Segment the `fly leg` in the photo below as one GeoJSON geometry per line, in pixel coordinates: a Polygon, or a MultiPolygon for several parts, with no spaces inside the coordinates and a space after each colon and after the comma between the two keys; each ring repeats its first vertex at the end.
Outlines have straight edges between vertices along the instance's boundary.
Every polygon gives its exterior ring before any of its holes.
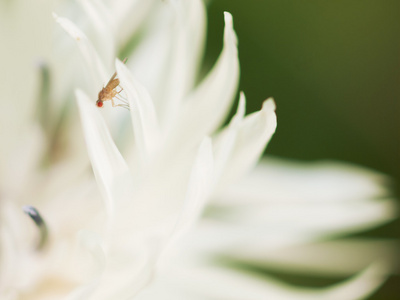
{"type": "Polygon", "coordinates": [[[115,104],[114,102],[114,98],[112,98],[111,101],[113,107],[121,107],[125,108],[129,110],[129,106],[127,102],[125,100],[118,98],[116,98],[124,103],[122,104],[115,104]]]}

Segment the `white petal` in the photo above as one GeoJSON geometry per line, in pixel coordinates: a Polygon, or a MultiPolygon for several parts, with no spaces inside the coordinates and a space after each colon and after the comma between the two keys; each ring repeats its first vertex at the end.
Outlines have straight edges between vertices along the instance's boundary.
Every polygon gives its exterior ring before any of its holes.
{"type": "Polygon", "coordinates": [[[152,96],[163,131],[167,131],[174,120],[184,96],[193,88],[195,77],[198,73],[198,65],[203,48],[203,42],[205,34],[205,8],[201,0],[185,1],[167,1],[152,15],[140,41],[128,63],[129,68],[147,89],[152,96]]]}
{"type": "Polygon", "coordinates": [[[371,262],[380,260],[388,262],[389,267],[388,272],[396,272],[399,263],[396,259],[396,255],[397,243],[389,240],[361,239],[350,238],[330,241],[325,241],[289,247],[271,251],[267,248],[263,247],[255,247],[251,244],[247,245],[242,244],[240,247],[233,247],[223,254],[233,259],[270,270],[276,270],[300,275],[309,274],[316,276],[349,276],[368,266],[371,262]]]}
{"type": "Polygon", "coordinates": [[[80,111],[82,123],[89,155],[92,165],[94,173],[100,189],[106,202],[106,207],[110,216],[112,214],[114,205],[121,200],[123,193],[127,193],[127,189],[131,189],[133,183],[127,166],[123,158],[114,143],[107,127],[103,119],[93,101],[90,101],[88,97],[81,91],[77,91],[76,95],[80,111]]]}
{"type": "Polygon", "coordinates": [[[191,268],[190,271],[178,270],[173,274],[170,275],[171,281],[176,282],[188,289],[213,299],[248,300],[270,299],[279,300],[322,300],[351,300],[362,299],[372,293],[382,284],[385,279],[385,275],[386,270],[384,265],[377,263],[371,266],[356,276],[335,285],[325,288],[319,288],[311,289],[295,287],[266,276],[258,277],[252,276],[243,272],[208,266],[202,267],[191,268]]]}
{"type": "Polygon", "coordinates": [[[387,196],[388,192],[385,186],[387,182],[387,178],[381,174],[358,166],[337,162],[294,162],[287,160],[272,158],[263,158],[253,171],[235,185],[231,186],[216,197],[216,201],[221,204],[232,205],[270,203],[309,203],[346,202],[387,196]]]}
{"type": "Polygon", "coordinates": [[[6,293],[6,287],[11,287],[15,284],[15,280],[17,280],[18,270],[17,265],[18,267],[18,252],[15,243],[12,231],[6,229],[4,225],[4,220],[0,230],[0,237],[1,245],[0,249],[2,254],[0,260],[2,267],[0,273],[0,278],[2,283],[0,286],[0,296],[3,297],[3,293],[6,293]]]}
{"type": "Polygon", "coordinates": [[[185,72],[186,76],[186,84],[183,89],[186,93],[193,87],[196,74],[198,73],[200,60],[204,50],[204,46],[206,30],[206,9],[202,0],[198,0],[188,1],[184,0],[180,0],[181,4],[180,11],[180,17],[183,18],[181,28],[185,27],[184,36],[185,41],[188,52],[186,60],[185,72]]]}
{"type": "Polygon", "coordinates": [[[163,76],[158,89],[159,103],[159,111],[162,112],[163,124],[167,127],[174,122],[183,99],[193,87],[196,74],[198,70],[198,65],[203,48],[202,46],[204,38],[205,28],[205,11],[204,4],[199,0],[189,1],[181,1],[171,2],[174,6],[175,12],[169,33],[171,42],[166,59],[160,72],[163,76]]]}
{"type": "Polygon", "coordinates": [[[67,33],[76,41],[79,48],[83,56],[84,60],[87,64],[88,69],[92,79],[92,85],[90,85],[94,87],[101,86],[107,79],[107,73],[105,68],[92,44],[86,36],[74,23],[69,20],[65,18],[59,17],[55,14],[53,14],[54,18],[67,33]]]}
{"type": "Polygon", "coordinates": [[[182,109],[176,121],[176,124],[172,130],[171,137],[173,145],[183,145],[192,146],[203,138],[204,135],[208,135],[214,131],[220,126],[229,110],[235,95],[239,76],[239,68],[237,48],[237,39],[233,27],[232,16],[226,12],[225,17],[224,48],[215,66],[204,80],[194,91],[183,105],[182,109]]]}
{"type": "Polygon", "coordinates": [[[6,171],[3,176],[4,176],[0,182],[1,190],[5,193],[10,193],[14,195],[18,195],[24,192],[24,189],[21,189],[22,186],[27,186],[30,180],[36,176],[37,168],[44,158],[48,146],[44,134],[41,129],[37,124],[32,124],[23,131],[21,130],[18,136],[19,142],[11,153],[7,156],[8,161],[2,165],[2,171],[6,171]]]}
{"type": "Polygon", "coordinates": [[[152,277],[155,258],[155,254],[159,252],[159,238],[146,233],[135,231],[127,228],[123,230],[114,231],[107,242],[107,267],[101,279],[101,282],[91,299],[96,300],[123,299],[132,299],[142,288],[148,284],[152,277]]]}
{"type": "Polygon", "coordinates": [[[314,236],[334,235],[352,233],[357,232],[376,227],[394,219],[397,217],[397,206],[394,199],[382,199],[380,200],[374,200],[345,203],[324,203],[308,205],[302,204],[298,204],[276,203],[272,205],[250,205],[232,208],[221,209],[218,213],[219,218],[233,224],[239,224],[245,228],[264,228],[265,234],[272,233],[279,233],[284,236],[287,233],[296,233],[300,236],[304,234],[314,236]]]}
{"type": "Polygon", "coordinates": [[[203,141],[200,146],[190,177],[186,196],[180,217],[174,229],[174,235],[177,237],[186,233],[197,220],[201,214],[205,205],[205,201],[209,195],[212,181],[213,164],[213,160],[211,139],[207,137],[203,141]]]}
{"type": "MultiPolygon", "coordinates": [[[[88,252],[93,260],[91,263],[92,267],[91,274],[92,272],[90,282],[76,289],[69,294],[64,300],[84,300],[88,299],[95,289],[96,289],[100,282],[101,276],[105,269],[106,265],[106,256],[103,248],[101,244],[101,239],[98,235],[93,232],[82,230],[78,235],[79,243],[81,247],[80,251],[88,252]]],[[[83,258],[85,262],[87,260],[87,256],[83,258]]]]}
{"type": "MultiPolygon", "coordinates": [[[[376,219],[363,216],[354,224],[349,225],[350,221],[346,220],[344,226],[339,223],[329,222],[325,224],[321,221],[309,222],[303,225],[298,221],[292,223],[287,220],[281,222],[258,219],[254,222],[251,217],[231,219],[221,210],[216,211],[213,218],[213,210],[209,208],[207,219],[203,219],[196,228],[192,235],[186,237],[186,243],[191,245],[191,251],[195,252],[210,253],[231,253],[233,249],[260,249],[266,253],[276,251],[294,246],[312,243],[322,239],[329,239],[340,235],[358,232],[376,226],[378,222],[376,219]]],[[[374,207],[370,207],[370,213],[373,214],[374,207]]],[[[261,210],[267,210],[268,206],[261,210]]],[[[236,212],[238,216],[241,212],[236,212]]]]}
{"type": "MultiPolygon", "coordinates": [[[[0,29],[1,42],[0,53],[0,64],[1,68],[0,79],[0,134],[2,141],[0,149],[0,161],[1,169],[10,159],[9,155],[14,151],[14,147],[20,143],[20,133],[31,126],[32,116],[37,104],[39,68],[37,66],[39,58],[46,61],[54,55],[53,48],[53,21],[50,16],[53,4],[49,1],[35,2],[2,2],[1,6],[0,29]]],[[[0,174],[0,182],[8,176],[0,174]]]]}
{"type": "Polygon", "coordinates": [[[110,8],[113,18],[114,26],[118,30],[113,34],[118,37],[118,40],[121,48],[127,44],[137,33],[139,29],[141,29],[146,22],[154,8],[155,4],[162,5],[159,0],[148,0],[144,1],[140,0],[122,1],[118,1],[110,0],[108,4],[110,8]]]}
{"type": "Polygon", "coordinates": [[[183,287],[178,284],[170,285],[166,282],[162,280],[155,280],[150,284],[142,291],[135,298],[135,300],[152,300],[156,299],[171,300],[214,300],[207,297],[201,296],[194,292],[186,291],[183,287]]]}
{"type": "Polygon", "coordinates": [[[237,111],[235,115],[231,120],[231,121],[228,127],[214,138],[214,145],[215,167],[215,176],[214,181],[218,182],[226,166],[229,161],[231,155],[236,141],[238,129],[243,119],[245,112],[245,106],[246,102],[244,93],[241,92],[238,106],[237,111]]]}
{"type": "MultiPolygon", "coordinates": [[[[222,174],[219,188],[225,187],[247,172],[258,160],[275,131],[276,127],[275,102],[271,99],[264,102],[261,110],[246,117],[236,129],[237,133],[237,136],[229,157],[229,162],[226,166],[222,174]]],[[[229,145],[222,145],[219,147],[229,147],[229,145]]],[[[230,127],[226,130],[232,130],[230,127]]]]}
{"type": "Polygon", "coordinates": [[[121,83],[120,83],[127,95],[129,104],[135,140],[135,145],[142,160],[147,161],[153,155],[156,148],[160,141],[160,136],[157,117],[151,97],[145,88],[137,81],[133,77],[133,76],[127,68],[121,61],[117,60],[116,65],[117,72],[121,83]]]}
{"type": "MultiPolygon", "coordinates": [[[[115,41],[113,36],[111,20],[111,16],[104,4],[99,1],[87,0],[79,0],[78,2],[81,6],[92,26],[91,27],[95,33],[91,41],[95,44],[95,49],[96,49],[103,62],[107,63],[112,64],[115,58],[115,41]]],[[[109,64],[108,67],[112,67],[109,64]]]]}

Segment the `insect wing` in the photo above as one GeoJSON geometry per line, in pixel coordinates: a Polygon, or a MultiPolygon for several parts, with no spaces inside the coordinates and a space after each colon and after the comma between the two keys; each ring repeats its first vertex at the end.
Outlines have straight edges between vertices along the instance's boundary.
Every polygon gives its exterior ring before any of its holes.
{"type": "MultiPolygon", "coordinates": [[[[117,72],[114,72],[114,73],[108,82],[106,86],[106,88],[109,87],[109,86],[115,78],[117,74],[117,72]]],[[[127,59],[126,57],[123,61],[124,65],[126,63],[127,59]]]]}

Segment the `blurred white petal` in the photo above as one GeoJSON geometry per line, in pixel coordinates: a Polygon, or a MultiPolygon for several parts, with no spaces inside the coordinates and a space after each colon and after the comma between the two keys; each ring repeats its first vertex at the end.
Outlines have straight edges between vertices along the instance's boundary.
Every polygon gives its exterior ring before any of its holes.
{"type": "Polygon", "coordinates": [[[393,220],[397,214],[397,206],[391,198],[379,200],[368,200],[346,204],[338,203],[322,203],[310,205],[279,203],[275,203],[272,205],[250,205],[229,209],[220,214],[221,219],[250,228],[265,228],[266,234],[278,231],[283,235],[286,233],[295,233],[319,236],[328,235],[348,234],[372,228],[393,220]]]}
{"type": "Polygon", "coordinates": [[[77,91],[77,98],[80,110],[82,123],[88,148],[89,157],[92,163],[93,170],[106,202],[106,207],[111,217],[115,203],[119,201],[121,197],[126,197],[122,194],[131,188],[133,184],[129,169],[120,153],[114,143],[108,129],[97,108],[82,91],[77,91]]]}
{"type": "MultiPolygon", "coordinates": [[[[39,71],[37,66],[41,60],[48,59],[52,54],[52,20],[51,15],[52,3],[48,1],[35,2],[23,1],[2,1],[1,5],[0,30],[1,43],[0,56],[0,63],[1,67],[0,78],[0,127],[1,144],[0,151],[0,166],[4,166],[10,160],[9,156],[21,142],[20,134],[33,126],[32,119],[36,104],[37,80],[39,71]]],[[[6,170],[0,167],[0,181],[7,180],[6,170]]]]}
{"type": "Polygon", "coordinates": [[[241,123],[234,128],[230,127],[226,129],[228,131],[233,130],[237,131],[234,145],[220,145],[220,147],[232,147],[229,157],[229,161],[221,175],[220,188],[225,187],[246,173],[258,160],[275,131],[276,125],[275,105],[274,101],[271,99],[264,102],[261,110],[245,117],[241,123]]]}
{"type": "Polygon", "coordinates": [[[93,25],[91,27],[95,33],[93,42],[96,46],[95,48],[102,61],[107,65],[111,64],[114,60],[116,54],[115,51],[115,41],[112,30],[111,17],[110,13],[107,11],[107,7],[99,1],[93,0],[79,0],[78,2],[81,6],[87,17],[93,25]]]}
{"type": "Polygon", "coordinates": [[[232,247],[222,254],[230,259],[258,267],[292,274],[322,276],[349,276],[368,266],[371,262],[380,260],[387,261],[389,274],[397,271],[399,260],[396,261],[396,254],[397,242],[390,240],[366,239],[350,238],[330,241],[323,241],[312,243],[292,246],[271,251],[266,247],[247,245],[242,244],[240,247],[232,247]]]}
{"type": "Polygon", "coordinates": [[[102,246],[100,237],[95,234],[95,233],[87,231],[81,231],[78,236],[79,242],[84,251],[88,252],[92,258],[93,269],[89,283],[85,284],[85,285],[78,288],[68,295],[64,300],[83,300],[88,299],[90,295],[100,282],[101,276],[105,269],[106,265],[106,257],[102,246]]]}
{"type": "Polygon", "coordinates": [[[145,162],[149,160],[154,153],[156,148],[160,143],[160,136],[158,124],[158,121],[152,100],[146,89],[137,81],[133,77],[133,76],[121,61],[117,60],[116,63],[116,67],[122,86],[126,92],[129,104],[135,140],[135,146],[138,152],[140,159],[145,162]]]}
{"type": "Polygon", "coordinates": [[[225,203],[231,205],[242,204],[274,202],[283,203],[304,203],[339,202],[344,203],[387,196],[387,189],[385,186],[387,178],[381,174],[354,165],[337,162],[314,162],[308,163],[292,162],[285,160],[273,158],[264,158],[247,177],[243,178],[239,183],[222,192],[217,198],[218,203],[225,203]]]}
{"type": "Polygon", "coordinates": [[[177,238],[189,231],[200,216],[206,203],[206,200],[210,193],[213,175],[213,160],[211,139],[205,138],[200,146],[197,156],[192,169],[188,185],[188,187],[185,199],[180,216],[174,228],[174,238],[177,238]]]}
{"type": "Polygon", "coordinates": [[[92,80],[92,87],[99,86],[107,80],[106,70],[97,53],[92,44],[83,32],[74,24],[69,20],[63,17],[59,17],[55,14],[53,14],[55,19],[60,25],[76,42],[83,56],[84,60],[87,64],[88,69],[92,80]]]}
{"type": "Polygon", "coordinates": [[[214,179],[217,183],[221,177],[224,170],[230,158],[233,151],[236,140],[239,127],[241,125],[245,112],[245,108],[246,102],[245,98],[244,93],[241,92],[238,106],[236,114],[234,115],[226,129],[222,132],[218,134],[218,136],[214,138],[215,172],[215,177],[214,179]]]}
{"type": "Polygon", "coordinates": [[[158,73],[163,75],[157,88],[158,104],[158,109],[162,114],[163,123],[166,127],[165,131],[168,131],[170,125],[174,122],[180,107],[184,98],[193,87],[196,73],[192,70],[196,70],[203,47],[205,24],[205,9],[201,0],[185,1],[180,0],[175,2],[171,1],[172,8],[174,13],[170,33],[170,49],[168,49],[168,56],[162,65],[163,69],[158,73]]]}
{"type": "Polygon", "coordinates": [[[232,16],[226,12],[225,17],[224,48],[214,67],[200,85],[195,89],[184,103],[172,130],[170,139],[173,145],[187,145],[191,146],[200,140],[202,136],[210,134],[220,126],[229,110],[236,92],[239,75],[239,68],[237,48],[237,38],[233,28],[233,23],[232,16]]]}
{"type": "Polygon", "coordinates": [[[43,158],[43,151],[45,153],[47,144],[45,139],[44,134],[38,125],[33,125],[19,134],[20,139],[13,152],[8,156],[9,160],[3,164],[3,170],[7,170],[7,174],[0,182],[0,188],[3,193],[15,193],[19,194],[22,193],[21,186],[25,186],[29,184],[29,181],[35,173],[39,163],[43,158]],[[30,151],[27,153],[26,149],[30,151]]]}
{"type": "Polygon", "coordinates": [[[189,290],[197,294],[203,295],[207,298],[214,299],[221,299],[240,300],[244,299],[253,300],[266,299],[289,300],[298,300],[302,299],[307,300],[317,299],[332,300],[340,299],[347,300],[353,300],[362,299],[372,293],[384,281],[385,265],[377,262],[358,274],[340,283],[330,287],[317,289],[317,288],[310,289],[297,287],[289,285],[267,276],[258,276],[247,274],[242,271],[210,266],[198,266],[190,272],[184,269],[175,269],[172,276],[167,279],[175,284],[178,283],[182,286],[184,290],[189,290]]]}
{"type": "Polygon", "coordinates": [[[141,0],[123,1],[107,0],[109,6],[113,17],[114,28],[115,26],[114,34],[117,38],[121,48],[131,41],[130,40],[146,22],[151,15],[151,10],[156,4],[160,4],[158,0],[151,0],[143,1],[141,0]]]}

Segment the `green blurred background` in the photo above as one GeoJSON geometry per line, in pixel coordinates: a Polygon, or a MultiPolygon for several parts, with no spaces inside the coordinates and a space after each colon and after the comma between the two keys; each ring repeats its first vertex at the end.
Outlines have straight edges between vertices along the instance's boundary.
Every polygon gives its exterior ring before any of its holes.
{"type": "MultiPolygon", "coordinates": [[[[275,98],[277,104],[278,128],[266,153],[283,157],[305,160],[332,159],[356,163],[389,174],[394,180],[394,193],[400,182],[400,141],[399,137],[400,117],[400,0],[307,0],[214,0],[209,3],[209,26],[206,58],[210,66],[221,51],[223,26],[223,10],[233,13],[235,28],[239,38],[239,51],[241,66],[241,78],[240,89],[246,93],[249,112],[259,109],[263,100],[271,96],[275,98]]],[[[399,276],[394,276],[371,299],[400,299],[399,276]]],[[[369,236],[399,237],[399,222],[394,222],[368,233],[369,236]]],[[[285,274],[276,274],[287,280],[312,285],[325,284],[319,278],[295,278],[285,274]]]]}

